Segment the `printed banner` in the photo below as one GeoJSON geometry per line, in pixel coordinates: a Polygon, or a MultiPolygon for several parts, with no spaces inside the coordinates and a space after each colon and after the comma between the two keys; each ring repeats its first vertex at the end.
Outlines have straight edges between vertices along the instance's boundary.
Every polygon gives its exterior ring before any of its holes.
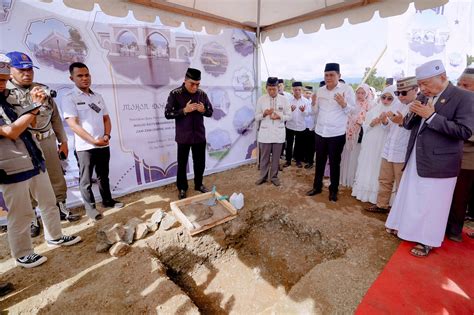
{"type": "MultiPolygon", "coordinates": [[[[3,0],[0,4],[0,51],[4,53],[15,50],[24,52],[30,56],[39,69],[35,69],[35,81],[45,84],[59,92],[56,101],[60,108],[62,96],[73,87],[68,71],[69,64],[76,61],[84,62],[89,68],[92,78],[92,89],[103,96],[112,121],[110,176],[111,191],[115,196],[174,182],[177,170],[177,154],[174,121],[164,118],[164,110],[169,92],[182,84],[187,67],[199,68],[202,72],[201,87],[208,95],[214,108],[213,118],[205,118],[207,142],[206,174],[225,170],[255,160],[256,130],[254,123],[254,106],[256,99],[255,34],[235,29],[227,29],[218,35],[208,35],[203,32],[193,32],[181,27],[175,28],[162,25],[157,17],[156,23],[145,23],[136,20],[131,12],[127,17],[112,17],[101,12],[98,6],[90,12],[68,8],[60,1],[49,3],[37,1],[3,0]]],[[[78,166],[74,154],[74,140],[72,132],[64,122],[68,136],[70,155],[63,165],[68,185],[68,205],[82,204],[78,187],[78,166]]],[[[192,159],[188,170],[192,173],[192,159]]],[[[0,206],[5,206],[0,197],[0,206]]]]}

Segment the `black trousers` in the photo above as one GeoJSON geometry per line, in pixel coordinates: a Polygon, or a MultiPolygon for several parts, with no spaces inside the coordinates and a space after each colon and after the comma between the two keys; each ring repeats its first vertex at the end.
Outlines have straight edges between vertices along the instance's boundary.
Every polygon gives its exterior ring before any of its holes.
{"type": "Polygon", "coordinates": [[[315,152],[315,135],[316,135],[314,131],[307,128],[303,131],[303,161],[309,164],[313,164],[314,162],[315,156],[314,158],[315,152]]]}
{"type": "Polygon", "coordinates": [[[94,217],[95,213],[95,200],[92,189],[92,177],[94,169],[97,176],[99,191],[102,198],[102,202],[112,201],[109,180],[109,172],[110,150],[108,146],[103,148],[96,148],[84,151],[77,151],[77,156],[79,165],[80,177],[80,189],[81,195],[84,201],[86,212],[90,217],[94,217]]]}
{"type": "Polygon", "coordinates": [[[205,168],[205,153],[206,143],[192,144],[178,144],[178,149],[177,153],[178,157],[177,186],[178,190],[188,190],[187,175],[187,167],[189,155],[190,149],[192,153],[194,176],[194,182],[195,188],[199,188],[203,182],[203,175],[205,168]]]}
{"type": "Polygon", "coordinates": [[[303,144],[304,136],[303,131],[296,131],[286,128],[286,162],[291,163],[293,156],[297,162],[301,162],[303,159],[303,144]]]}
{"type": "Polygon", "coordinates": [[[316,162],[315,177],[313,187],[318,190],[322,189],[324,172],[328,157],[329,157],[330,171],[330,179],[331,183],[329,187],[330,192],[337,193],[339,185],[341,156],[346,140],[345,135],[333,137],[322,137],[315,133],[316,162]]]}
{"type": "Polygon", "coordinates": [[[459,176],[458,174],[457,182],[455,188],[451,207],[448,220],[446,232],[451,235],[459,235],[461,234],[468,205],[474,194],[474,170],[461,169],[459,176]]]}

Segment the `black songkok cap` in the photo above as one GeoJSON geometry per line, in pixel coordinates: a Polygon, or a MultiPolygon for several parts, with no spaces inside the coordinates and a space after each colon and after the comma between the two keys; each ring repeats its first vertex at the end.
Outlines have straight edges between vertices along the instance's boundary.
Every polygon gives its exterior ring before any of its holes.
{"type": "Polygon", "coordinates": [[[296,81],[292,83],[292,87],[302,87],[302,85],[303,87],[302,82],[298,81],[296,81]]]}
{"type": "Polygon", "coordinates": [[[278,79],[278,83],[284,83],[284,80],[282,79],[278,79]]]}
{"type": "Polygon", "coordinates": [[[342,83],[346,83],[345,80],[341,79],[337,80],[342,83]]]}
{"type": "Polygon", "coordinates": [[[327,63],[325,67],[325,68],[324,72],[333,71],[340,72],[340,67],[338,63],[327,63]]]}
{"type": "Polygon", "coordinates": [[[305,86],[305,89],[311,91],[313,90],[313,87],[311,86],[305,86]]]}
{"type": "Polygon", "coordinates": [[[188,68],[186,73],[185,77],[192,80],[199,81],[201,80],[201,71],[197,69],[193,68],[188,68]]]}
{"type": "Polygon", "coordinates": [[[394,81],[394,79],[392,78],[386,78],[385,84],[386,83],[388,85],[393,85],[394,81]]]}
{"type": "Polygon", "coordinates": [[[268,76],[266,85],[269,86],[277,86],[279,82],[279,79],[276,77],[269,77],[268,76]]]}
{"type": "Polygon", "coordinates": [[[319,86],[320,87],[322,87],[326,85],[325,82],[326,81],[320,81],[319,86]]]}

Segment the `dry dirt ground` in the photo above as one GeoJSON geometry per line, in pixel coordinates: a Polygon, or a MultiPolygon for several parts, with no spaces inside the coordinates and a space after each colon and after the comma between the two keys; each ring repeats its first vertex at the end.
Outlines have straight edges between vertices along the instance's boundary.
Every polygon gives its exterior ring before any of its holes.
{"type": "Polygon", "coordinates": [[[120,258],[113,258],[107,253],[95,253],[96,230],[106,224],[118,222],[126,223],[130,217],[148,218],[159,208],[170,212],[169,202],[177,199],[177,189],[172,185],[139,192],[119,198],[127,204],[122,210],[106,210],[104,219],[94,224],[86,218],[74,223],[62,223],[66,234],[77,233],[85,240],[78,245],[68,248],[48,249],[41,236],[33,240],[37,251],[47,256],[49,262],[31,270],[15,267],[10,255],[5,233],[0,235],[0,260],[1,280],[13,282],[17,290],[0,300],[0,309],[11,313],[86,314],[111,314],[148,313],[175,314],[201,313],[206,314],[287,314],[302,313],[309,314],[352,313],[400,242],[383,231],[386,215],[363,212],[364,204],[350,197],[350,189],[341,189],[339,203],[329,203],[327,189],[316,197],[306,197],[304,192],[311,188],[314,170],[297,169],[293,166],[280,173],[282,186],[276,187],[268,183],[256,187],[257,170],[255,165],[247,165],[221,173],[205,177],[205,182],[210,188],[214,183],[220,193],[244,192],[246,205],[233,220],[191,238],[181,226],[165,231],[161,229],[134,244],[131,252],[120,258]]]}

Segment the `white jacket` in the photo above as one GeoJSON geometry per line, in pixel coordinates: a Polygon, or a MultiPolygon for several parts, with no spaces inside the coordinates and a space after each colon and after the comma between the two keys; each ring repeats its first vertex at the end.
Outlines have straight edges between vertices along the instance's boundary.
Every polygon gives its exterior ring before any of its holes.
{"type": "Polygon", "coordinates": [[[257,141],[261,143],[285,143],[285,122],[291,120],[291,109],[287,98],[278,94],[275,98],[271,98],[267,93],[258,98],[255,115],[255,120],[261,122],[258,133],[257,141]],[[282,118],[278,120],[272,120],[269,115],[263,117],[264,110],[273,108],[275,113],[279,115],[282,118]]]}

